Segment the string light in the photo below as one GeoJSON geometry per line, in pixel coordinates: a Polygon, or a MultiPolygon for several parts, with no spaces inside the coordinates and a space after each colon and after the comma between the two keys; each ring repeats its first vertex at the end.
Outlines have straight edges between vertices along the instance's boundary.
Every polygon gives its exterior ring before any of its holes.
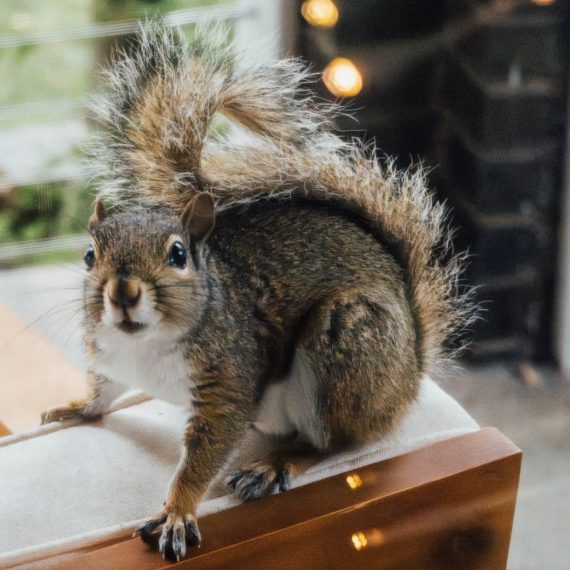
{"type": "Polygon", "coordinates": [[[362,89],[363,84],[362,77],[359,71],[351,60],[347,58],[335,58],[327,65],[323,72],[323,81],[328,90],[334,95],[338,97],[353,97],[359,94],[362,89]]]}
{"type": "Polygon", "coordinates": [[[358,551],[359,551],[367,546],[368,542],[363,532],[359,532],[352,535],[352,541],[354,548],[358,551]]]}
{"type": "Polygon", "coordinates": [[[303,17],[310,25],[322,27],[332,27],[338,22],[339,14],[336,4],[331,0],[305,0],[301,7],[301,13],[303,17]]]}
{"type": "Polygon", "coordinates": [[[371,528],[364,531],[360,531],[356,533],[352,534],[351,540],[354,547],[357,551],[359,551],[367,547],[371,548],[380,547],[386,542],[386,537],[383,531],[377,528],[371,528]]]}
{"type": "Polygon", "coordinates": [[[348,486],[353,490],[354,490],[362,486],[363,483],[362,480],[358,474],[354,474],[346,477],[346,481],[348,486]]]}

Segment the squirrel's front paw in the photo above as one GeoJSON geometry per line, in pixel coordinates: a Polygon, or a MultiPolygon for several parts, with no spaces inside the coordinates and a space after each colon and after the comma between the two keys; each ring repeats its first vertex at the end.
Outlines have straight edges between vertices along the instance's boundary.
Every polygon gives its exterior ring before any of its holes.
{"type": "Polygon", "coordinates": [[[99,414],[90,413],[86,405],[73,403],[66,406],[56,407],[50,408],[41,414],[41,423],[42,425],[53,422],[77,419],[84,421],[96,419],[101,415],[99,414]]]}
{"type": "Polygon", "coordinates": [[[201,537],[196,520],[191,514],[181,515],[172,513],[168,514],[164,512],[157,517],[146,522],[135,531],[135,536],[139,535],[143,541],[154,549],[158,548],[164,559],[174,561],[178,561],[185,557],[187,552],[187,547],[199,546],[201,542],[201,537]],[[162,524],[162,530],[157,542],[157,535],[152,532],[162,524]]]}

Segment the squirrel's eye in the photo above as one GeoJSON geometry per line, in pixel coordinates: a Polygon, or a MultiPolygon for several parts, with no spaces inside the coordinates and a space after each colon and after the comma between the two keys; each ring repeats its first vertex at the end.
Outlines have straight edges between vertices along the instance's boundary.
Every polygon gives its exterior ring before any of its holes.
{"type": "Polygon", "coordinates": [[[169,252],[168,259],[168,263],[169,265],[177,268],[184,269],[186,266],[187,257],[186,250],[181,242],[177,241],[172,244],[169,252]]]}
{"type": "Polygon", "coordinates": [[[88,268],[92,268],[94,266],[95,260],[95,254],[93,246],[90,245],[87,249],[85,254],[84,257],[85,264],[86,264],[88,268]]]}

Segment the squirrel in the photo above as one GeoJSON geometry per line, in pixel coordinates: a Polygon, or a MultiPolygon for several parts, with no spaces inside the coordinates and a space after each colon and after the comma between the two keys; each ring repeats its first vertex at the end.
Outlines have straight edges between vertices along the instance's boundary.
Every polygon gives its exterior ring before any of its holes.
{"type": "Polygon", "coordinates": [[[97,165],[98,198],[88,226],[93,240],[85,255],[84,314],[90,398],[45,412],[43,421],[98,418],[123,391],[134,386],[153,396],[189,408],[182,455],[161,511],[136,531],[144,541],[158,547],[164,558],[179,560],[201,540],[195,513],[200,500],[245,436],[271,439],[271,451],[228,475],[226,483],[244,501],[287,490],[293,478],[328,454],[378,438],[392,430],[417,395],[421,379],[448,361],[450,340],[461,335],[472,315],[468,295],[457,284],[463,256],[450,254],[450,233],[445,206],[434,201],[420,169],[399,172],[389,160],[379,161],[374,150],[333,133],[337,106],[320,100],[306,87],[312,76],[299,59],[240,68],[236,54],[216,33],[198,29],[188,41],[181,32],[156,21],[142,26],[135,43],[116,60],[106,76],[109,88],[96,107],[103,131],[92,152],[97,165]],[[209,136],[215,116],[222,115],[249,133],[243,142],[209,136]]]}

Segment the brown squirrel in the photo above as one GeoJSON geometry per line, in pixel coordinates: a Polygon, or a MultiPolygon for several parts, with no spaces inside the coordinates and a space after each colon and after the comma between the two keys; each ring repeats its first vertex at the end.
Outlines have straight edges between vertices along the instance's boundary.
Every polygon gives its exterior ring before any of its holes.
{"type": "Polygon", "coordinates": [[[92,396],[86,401],[47,411],[44,422],[73,417],[88,419],[99,416],[129,386],[190,409],[183,454],[161,512],[138,530],[142,539],[157,544],[164,557],[177,560],[201,540],[196,520],[197,504],[246,433],[272,438],[273,452],[231,474],[226,482],[243,501],[287,489],[293,477],[329,453],[381,437],[392,428],[416,396],[421,378],[446,360],[446,341],[462,330],[471,313],[466,296],[458,294],[457,279],[461,257],[442,263],[450,250],[445,208],[433,201],[421,172],[399,172],[356,142],[344,142],[331,131],[336,107],[317,100],[303,86],[311,76],[297,59],[240,70],[234,54],[218,37],[199,30],[188,43],[179,32],[155,22],[144,25],[133,49],[123,54],[108,73],[109,92],[97,108],[105,131],[94,153],[98,161],[99,198],[88,226],[94,241],[85,254],[85,336],[92,396]],[[249,130],[250,138],[242,144],[207,137],[216,113],[249,130]],[[115,209],[108,216],[102,201],[115,209]]]}

